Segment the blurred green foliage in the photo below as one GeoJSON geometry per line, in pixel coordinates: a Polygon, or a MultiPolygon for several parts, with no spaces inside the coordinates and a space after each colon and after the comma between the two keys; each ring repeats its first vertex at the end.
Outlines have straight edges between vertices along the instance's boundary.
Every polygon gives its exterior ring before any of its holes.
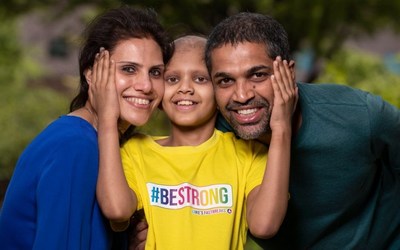
{"type": "Polygon", "coordinates": [[[41,76],[41,70],[35,63],[25,56],[23,49],[19,44],[15,34],[16,30],[14,20],[9,20],[0,23],[0,49],[1,53],[0,62],[0,148],[0,180],[9,178],[11,174],[16,161],[23,149],[32,139],[41,130],[54,118],[67,111],[68,103],[66,96],[48,88],[29,86],[28,83],[41,76]]]}
{"type": "MultiPolygon", "coordinates": [[[[400,108],[400,75],[391,72],[385,66],[382,58],[377,56],[360,51],[354,50],[348,50],[342,49],[335,54],[330,60],[326,62],[323,73],[318,77],[317,82],[330,82],[343,84],[364,90],[380,96],[390,103],[400,108]]],[[[399,65],[400,63],[400,53],[397,57],[399,65]]]]}

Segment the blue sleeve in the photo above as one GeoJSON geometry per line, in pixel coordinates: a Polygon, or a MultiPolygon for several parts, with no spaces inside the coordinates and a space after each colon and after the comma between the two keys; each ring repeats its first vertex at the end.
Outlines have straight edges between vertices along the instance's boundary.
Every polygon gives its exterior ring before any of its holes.
{"type": "Polygon", "coordinates": [[[384,165],[389,167],[395,171],[397,175],[400,175],[400,110],[394,106],[382,100],[379,96],[369,95],[367,97],[367,103],[371,117],[370,121],[372,130],[372,136],[373,140],[372,144],[377,160],[381,161],[384,165]]]}
{"type": "Polygon", "coordinates": [[[95,146],[87,140],[83,138],[75,138],[75,141],[64,142],[62,146],[52,151],[53,156],[51,161],[47,164],[43,174],[38,182],[37,195],[37,232],[33,249],[89,249],[91,240],[91,224],[95,197],[98,163],[97,145],[95,146]]]}

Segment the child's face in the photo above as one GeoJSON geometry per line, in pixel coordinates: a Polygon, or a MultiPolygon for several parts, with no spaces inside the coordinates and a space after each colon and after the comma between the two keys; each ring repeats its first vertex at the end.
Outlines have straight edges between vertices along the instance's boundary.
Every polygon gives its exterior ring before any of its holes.
{"type": "Polygon", "coordinates": [[[162,105],[163,109],[171,121],[173,125],[186,126],[200,126],[213,121],[216,110],[216,103],[212,84],[204,60],[204,47],[184,47],[177,45],[173,56],[167,66],[164,74],[165,90],[162,105]]]}

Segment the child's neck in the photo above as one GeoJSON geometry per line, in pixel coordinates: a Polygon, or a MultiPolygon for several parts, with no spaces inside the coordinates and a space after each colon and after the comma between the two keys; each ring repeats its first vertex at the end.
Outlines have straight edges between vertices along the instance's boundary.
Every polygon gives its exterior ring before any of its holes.
{"type": "Polygon", "coordinates": [[[210,123],[197,127],[181,127],[174,125],[172,125],[170,136],[164,139],[158,140],[157,139],[157,143],[163,146],[172,146],[170,147],[179,146],[197,146],[205,142],[213,136],[214,130],[214,123],[210,122],[210,123]]]}

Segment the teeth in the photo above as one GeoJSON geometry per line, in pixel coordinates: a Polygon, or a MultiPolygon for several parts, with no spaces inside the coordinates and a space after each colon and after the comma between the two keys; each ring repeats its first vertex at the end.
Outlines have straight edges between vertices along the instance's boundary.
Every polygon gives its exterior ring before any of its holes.
{"type": "Polygon", "coordinates": [[[150,100],[146,99],[136,98],[126,98],[127,101],[132,102],[137,104],[146,105],[150,103],[150,100]]]}
{"type": "Polygon", "coordinates": [[[252,109],[238,110],[237,112],[241,115],[247,115],[255,113],[257,110],[258,109],[254,108],[252,109]]]}
{"type": "Polygon", "coordinates": [[[177,102],[177,106],[178,105],[186,106],[193,105],[193,102],[188,100],[185,100],[177,102]]]}

